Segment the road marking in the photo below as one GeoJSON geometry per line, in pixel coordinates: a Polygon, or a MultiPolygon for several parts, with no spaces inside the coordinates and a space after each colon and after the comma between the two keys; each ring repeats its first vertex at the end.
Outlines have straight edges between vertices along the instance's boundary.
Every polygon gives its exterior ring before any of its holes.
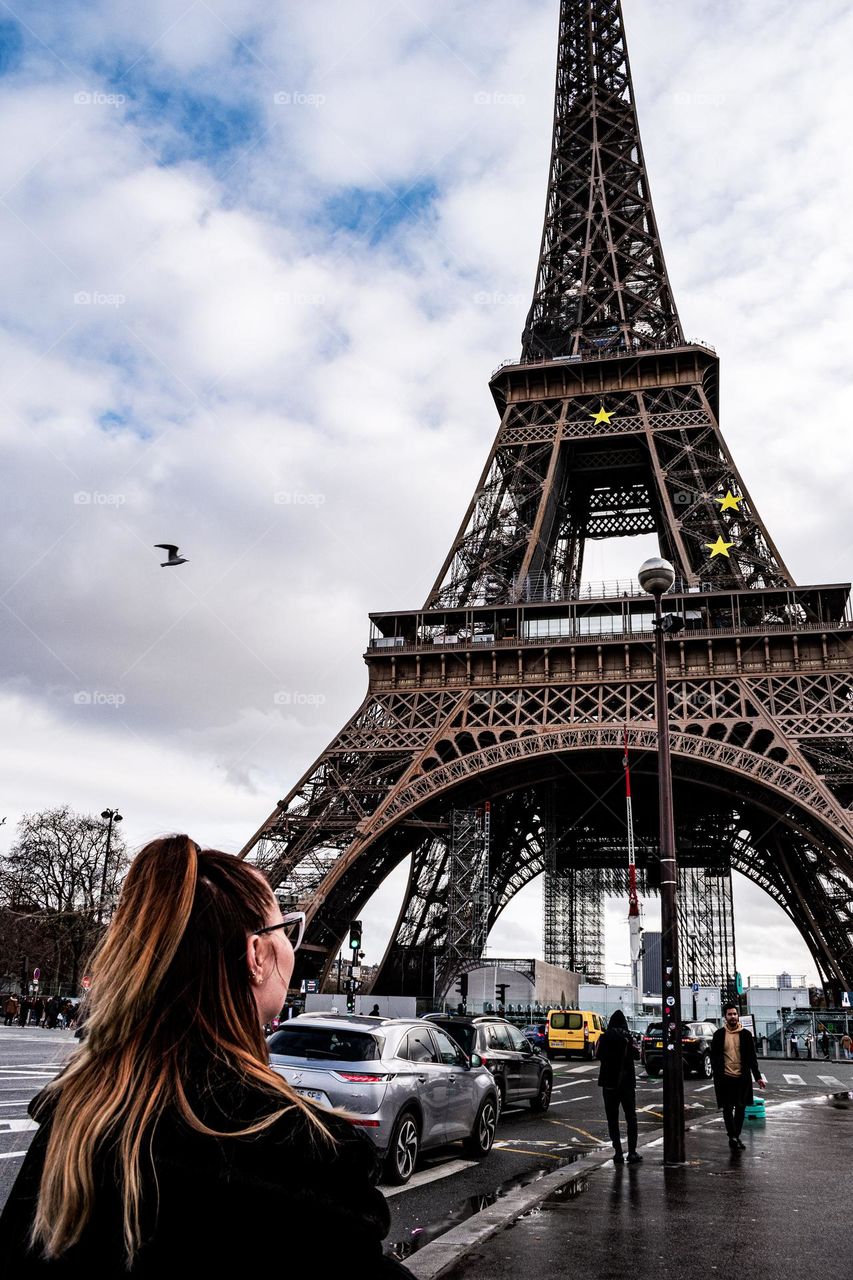
{"type": "Polygon", "coordinates": [[[32,1100],[30,1097],[25,1099],[11,1100],[0,1100],[0,1106],[13,1106],[28,1105],[32,1100]]]}
{"type": "Polygon", "coordinates": [[[560,1091],[572,1087],[577,1087],[578,1085],[582,1085],[587,1082],[579,1079],[554,1087],[552,1092],[560,1091]]]}
{"type": "Polygon", "coordinates": [[[647,1113],[655,1116],[659,1118],[663,1119],[662,1113],[656,1110],[651,1106],[646,1106],[638,1109],[638,1113],[647,1113]]]}
{"type": "Polygon", "coordinates": [[[525,1154],[533,1156],[537,1158],[548,1158],[556,1160],[564,1159],[564,1157],[559,1155],[553,1154],[549,1152],[537,1151],[521,1148],[507,1148],[505,1153],[512,1154],[525,1154]]]}
{"type": "Polygon", "coordinates": [[[709,1090],[715,1087],[712,1083],[697,1088],[694,1092],[701,1092],[709,1090]]]}
{"type": "Polygon", "coordinates": [[[550,1140],[535,1140],[518,1138],[520,1139],[504,1139],[496,1141],[492,1144],[496,1148],[504,1148],[516,1145],[520,1143],[525,1143],[529,1146],[538,1146],[553,1147],[554,1143],[550,1140]]]}
{"type": "Polygon", "coordinates": [[[406,1185],[380,1188],[387,1199],[410,1190],[450,1176],[469,1168],[476,1167],[479,1162],[458,1159],[431,1169],[427,1169],[415,1174],[406,1185]]]}
{"type": "Polygon", "coordinates": [[[551,1103],[551,1106],[567,1105],[574,1102],[591,1098],[594,1095],[576,1095],[569,1099],[561,1100],[551,1103]]]}
{"type": "Polygon", "coordinates": [[[818,1079],[822,1082],[829,1085],[835,1085],[843,1088],[843,1082],[839,1079],[837,1077],[824,1075],[818,1075],[818,1079]]]}
{"type": "Polygon", "coordinates": [[[35,1121],[28,1118],[26,1119],[6,1119],[0,1120],[0,1134],[4,1133],[35,1130],[39,1127],[35,1121]]]}
{"type": "Polygon", "coordinates": [[[570,1074],[575,1074],[594,1071],[598,1069],[598,1064],[593,1063],[566,1069],[570,1074]]]}
{"type": "Polygon", "coordinates": [[[552,1118],[546,1118],[546,1122],[566,1128],[583,1135],[600,1146],[610,1145],[598,1137],[579,1127],[560,1120],[556,1120],[552,1118]]]}
{"type": "Polygon", "coordinates": [[[805,1081],[800,1075],[783,1073],[783,1077],[786,1082],[790,1084],[796,1084],[805,1085],[805,1081]]]}
{"type": "Polygon", "coordinates": [[[9,1159],[22,1157],[26,1155],[27,1151],[12,1151],[8,1152],[4,1152],[0,1153],[0,1159],[9,1159]]]}

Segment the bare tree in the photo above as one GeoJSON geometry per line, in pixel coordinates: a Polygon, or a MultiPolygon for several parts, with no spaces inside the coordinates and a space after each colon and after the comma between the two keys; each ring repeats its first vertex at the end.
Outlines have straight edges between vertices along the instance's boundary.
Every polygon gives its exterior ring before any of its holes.
{"type": "Polygon", "coordinates": [[[107,824],[94,816],[75,813],[66,805],[23,817],[18,825],[16,841],[8,853],[0,856],[0,973],[26,976],[26,970],[36,965],[42,969],[42,989],[46,991],[69,988],[76,993],[83,963],[100,936],[99,918],[109,920],[127,864],[126,846],[114,827],[108,849],[107,824]]]}

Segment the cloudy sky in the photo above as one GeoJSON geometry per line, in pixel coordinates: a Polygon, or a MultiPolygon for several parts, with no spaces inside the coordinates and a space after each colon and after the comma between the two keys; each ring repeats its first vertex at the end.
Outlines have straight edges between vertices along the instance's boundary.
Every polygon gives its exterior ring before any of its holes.
{"type": "MultiPolygon", "coordinates": [[[[237,850],[362,699],[368,611],[421,604],[464,510],[497,424],[486,381],[499,360],[517,353],[538,249],[549,153],[557,0],[152,0],[143,7],[131,0],[0,3],[0,103],[7,139],[0,155],[0,441],[3,493],[0,682],[3,836],[7,842],[21,813],[64,801],[89,812],[118,804],[132,846],[165,829],[187,829],[202,841],[237,850]],[[161,571],[155,542],[178,542],[189,564],[161,571]]],[[[624,0],[648,168],[672,279],[687,335],[714,343],[723,358],[722,424],[754,497],[799,581],[838,581],[851,572],[851,257],[853,178],[845,132],[853,107],[847,60],[853,41],[853,10],[846,1],[624,0]]],[[[813,971],[804,947],[758,890],[738,889],[751,929],[738,935],[743,972],[813,971]]],[[[536,886],[514,903],[491,948],[529,953],[540,943],[536,886]]],[[[398,875],[368,913],[376,957],[400,892],[398,875]]],[[[633,546],[590,557],[589,573],[614,578],[641,559],[633,546]]],[[[613,906],[607,969],[628,958],[620,907],[613,906]]]]}

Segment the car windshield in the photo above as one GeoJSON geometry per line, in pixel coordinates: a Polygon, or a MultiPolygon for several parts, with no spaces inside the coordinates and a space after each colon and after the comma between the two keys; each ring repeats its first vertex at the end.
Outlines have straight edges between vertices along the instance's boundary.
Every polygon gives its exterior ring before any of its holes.
{"type": "Polygon", "coordinates": [[[440,1022],[436,1020],[431,1020],[435,1026],[439,1027],[459,1045],[469,1057],[475,1049],[475,1040],[476,1032],[474,1026],[464,1023],[440,1022]]]}
{"type": "Polygon", "coordinates": [[[297,1058],[357,1062],[375,1061],[381,1057],[381,1042],[375,1035],[345,1028],[298,1025],[291,1024],[279,1030],[270,1037],[268,1044],[270,1053],[297,1058]]]}

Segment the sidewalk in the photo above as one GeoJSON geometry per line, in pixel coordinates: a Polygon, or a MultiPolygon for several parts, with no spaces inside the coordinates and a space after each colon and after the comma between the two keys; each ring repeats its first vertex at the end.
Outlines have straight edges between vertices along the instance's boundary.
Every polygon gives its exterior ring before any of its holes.
{"type": "MultiPolygon", "coordinates": [[[[524,1276],[586,1275],[601,1280],[652,1275],[679,1280],[687,1274],[713,1275],[714,1280],[776,1280],[779,1274],[794,1274],[801,1280],[822,1279],[845,1258],[853,1152],[853,1099],[846,1097],[768,1107],[766,1122],[744,1127],[745,1151],[737,1156],[729,1151],[721,1121],[704,1121],[687,1133],[687,1167],[663,1170],[659,1138],[645,1147],[642,1166],[615,1168],[611,1161],[588,1168],[579,1181],[567,1185],[436,1274],[455,1280],[516,1280],[524,1276]],[[837,1248],[828,1253],[827,1240],[837,1240],[837,1248]]],[[[427,1259],[416,1253],[407,1263],[417,1272],[427,1259]]]]}

